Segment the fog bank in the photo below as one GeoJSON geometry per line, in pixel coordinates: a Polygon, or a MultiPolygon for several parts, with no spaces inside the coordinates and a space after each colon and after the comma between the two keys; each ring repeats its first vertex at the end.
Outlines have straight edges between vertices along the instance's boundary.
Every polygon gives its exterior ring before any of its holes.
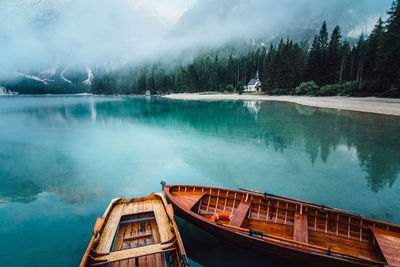
{"type": "Polygon", "coordinates": [[[385,12],[390,8],[391,0],[338,0],[332,1],[310,0],[216,0],[158,0],[149,2],[145,0],[58,0],[2,0],[0,6],[0,80],[18,72],[42,71],[56,65],[65,66],[71,65],[80,67],[104,65],[118,65],[129,62],[138,62],[188,48],[219,45],[232,40],[261,37],[267,40],[281,33],[289,37],[296,34],[301,29],[317,29],[323,20],[327,20],[330,27],[340,23],[346,36],[355,37],[363,31],[369,31],[379,16],[385,16],[385,12]]]}

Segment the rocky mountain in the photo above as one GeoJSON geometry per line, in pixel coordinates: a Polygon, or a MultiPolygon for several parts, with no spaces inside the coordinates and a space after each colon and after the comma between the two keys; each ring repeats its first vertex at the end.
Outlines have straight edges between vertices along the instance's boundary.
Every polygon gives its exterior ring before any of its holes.
{"type": "Polygon", "coordinates": [[[72,68],[70,65],[64,66],[53,65],[48,68],[39,71],[35,71],[28,73],[16,72],[14,76],[7,79],[1,82],[2,85],[9,90],[21,93],[27,94],[50,93],[81,93],[90,92],[90,87],[94,76],[92,70],[89,68],[84,68],[73,66],[72,68]]]}

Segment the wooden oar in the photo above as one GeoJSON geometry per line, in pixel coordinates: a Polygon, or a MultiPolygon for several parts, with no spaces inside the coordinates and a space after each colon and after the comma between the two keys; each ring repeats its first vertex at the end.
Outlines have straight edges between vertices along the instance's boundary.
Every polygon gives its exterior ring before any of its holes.
{"type": "Polygon", "coordinates": [[[80,265],[80,267],[85,267],[86,265],[89,254],[92,247],[95,239],[97,235],[100,231],[104,223],[104,218],[100,217],[98,218],[97,219],[94,228],[93,234],[91,240],[85,253],[83,257],[83,259],[80,265]]]}
{"type": "Polygon", "coordinates": [[[184,266],[188,266],[188,261],[179,233],[176,223],[174,219],[174,213],[173,208],[171,204],[170,204],[166,206],[166,208],[167,214],[170,219],[171,222],[177,239],[179,249],[181,253],[182,261],[183,259],[184,266]]]}
{"type": "Polygon", "coordinates": [[[318,204],[310,202],[304,201],[286,197],[276,195],[267,193],[264,193],[259,191],[243,188],[239,188],[239,190],[250,192],[258,194],[265,196],[276,198],[283,199],[299,203],[310,205],[318,207],[325,209],[334,210],[343,212],[347,213],[361,217],[363,217],[363,216],[357,213],[341,209],[318,204]]]}
{"type": "Polygon", "coordinates": [[[263,238],[265,237],[271,239],[275,239],[287,242],[304,246],[329,252],[342,255],[344,256],[353,258],[362,261],[368,261],[381,264],[388,264],[385,262],[378,261],[372,260],[368,260],[360,258],[356,256],[339,251],[324,247],[307,243],[302,242],[279,236],[268,234],[261,232],[235,226],[229,225],[230,224],[215,223],[218,225],[249,233],[251,235],[260,235],[262,239],[263,238]]]}

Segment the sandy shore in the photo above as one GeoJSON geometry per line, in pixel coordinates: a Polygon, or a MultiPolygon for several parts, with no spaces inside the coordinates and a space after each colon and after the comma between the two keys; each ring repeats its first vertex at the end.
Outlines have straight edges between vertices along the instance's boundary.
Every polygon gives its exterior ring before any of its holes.
{"type": "Polygon", "coordinates": [[[351,97],[342,97],[338,96],[332,97],[321,97],[299,96],[279,96],[257,95],[219,94],[195,94],[184,93],[182,94],[172,94],[163,96],[167,98],[186,100],[237,100],[260,101],[279,101],[290,102],[308,106],[339,109],[356,111],[373,113],[391,115],[400,116],[400,99],[394,99],[370,97],[361,98],[351,97]]]}

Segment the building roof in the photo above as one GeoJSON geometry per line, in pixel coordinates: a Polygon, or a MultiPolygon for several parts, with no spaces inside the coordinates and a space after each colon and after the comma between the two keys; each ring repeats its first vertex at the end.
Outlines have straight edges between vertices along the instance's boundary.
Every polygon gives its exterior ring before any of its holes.
{"type": "Polygon", "coordinates": [[[259,81],[258,79],[251,79],[248,84],[249,85],[254,85],[260,82],[259,81]]]}

